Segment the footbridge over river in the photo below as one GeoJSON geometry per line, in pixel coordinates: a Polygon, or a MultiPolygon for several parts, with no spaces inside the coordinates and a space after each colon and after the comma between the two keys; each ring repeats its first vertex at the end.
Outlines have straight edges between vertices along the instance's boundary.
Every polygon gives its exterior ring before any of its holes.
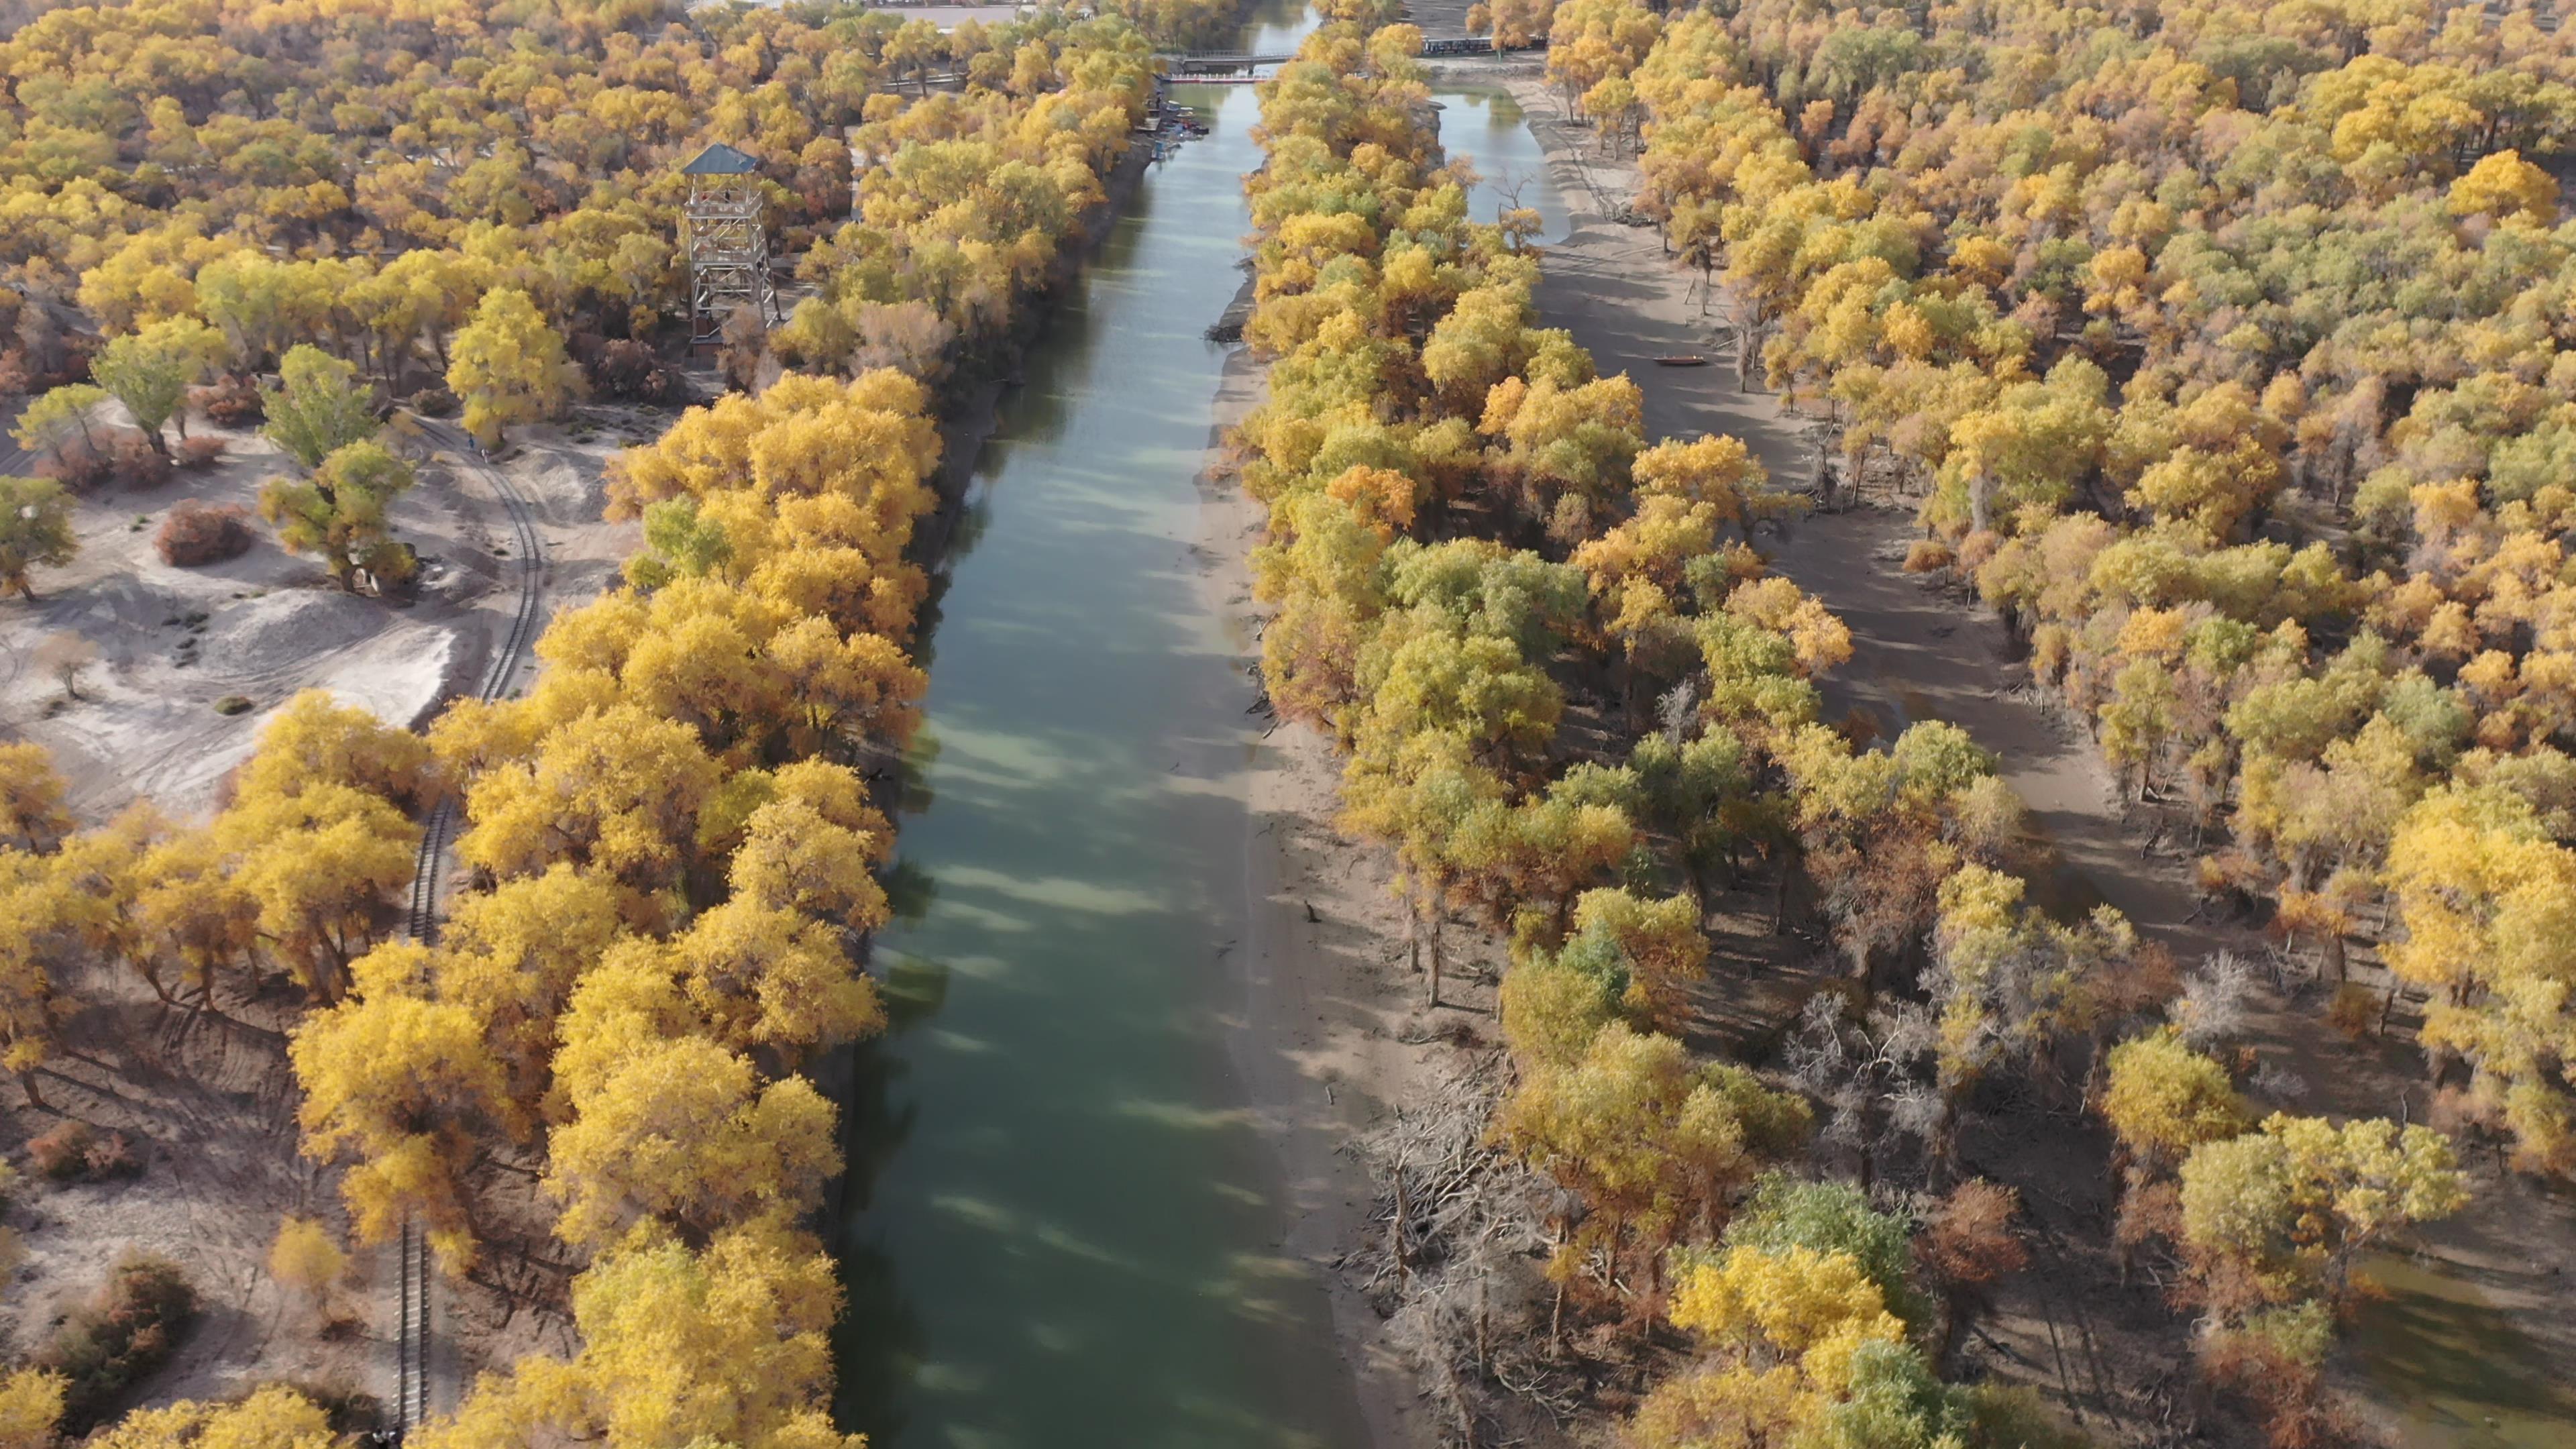
{"type": "MultiPolygon", "coordinates": [[[[1295,57],[1289,53],[1261,53],[1250,51],[1191,51],[1162,53],[1157,58],[1165,63],[1167,79],[1177,82],[1244,80],[1252,79],[1259,70],[1284,64],[1295,57]]],[[[1497,51],[1490,37],[1450,37],[1425,40],[1418,54],[1427,59],[1491,56],[1497,51]]],[[[1540,37],[1528,49],[1543,49],[1547,41],[1540,37]]]]}

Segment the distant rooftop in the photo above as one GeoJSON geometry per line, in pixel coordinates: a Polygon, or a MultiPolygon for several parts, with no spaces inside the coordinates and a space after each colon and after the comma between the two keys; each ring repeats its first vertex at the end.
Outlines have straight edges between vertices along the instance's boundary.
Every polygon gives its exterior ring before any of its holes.
{"type": "Polygon", "coordinates": [[[710,146],[682,169],[682,175],[737,175],[751,173],[757,169],[757,162],[752,156],[727,144],[717,143],[710,146]]]}

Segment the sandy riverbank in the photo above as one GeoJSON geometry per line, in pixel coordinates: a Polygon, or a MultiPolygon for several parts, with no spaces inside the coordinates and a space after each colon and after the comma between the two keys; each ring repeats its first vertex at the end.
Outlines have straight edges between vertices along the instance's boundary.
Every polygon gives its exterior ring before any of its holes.
{"type": "MultiPolygon", "coordinates": [[[[1376,1449],[1412,1449],[1437,1442],[1421,1405],[1412,1366],[1386,1342],[1383,1321],[1342,1261],[1373,1230],[1374,1186],[1354,1145],[1398,1104],[1424,1089],[1458,1049],[1417,1037],[1423,986],[1406,962],[1400,905],[1390,891],[1391,861],[1346,840],[1333,828],[1340,766],[1330,740],[1302,725],[1282,724],[1251,750],[1241,779],[1249,808],[1240,876],[1246,935],[1235,957],[1235,1013],[1226,1025],[1246,1101],[1278,1150],[1284,1194],[1282,1251],[1310,1265],[1329,1291],[1335,1335],[1376,1449]]],[[[1265,511],[1233,474],[1224,438],[1263,399],[1267,371],[1244,346],[1229,356],[1213,407],[1207,464],[1201,475],[1201,589],[1208,608],[1226,621],[1242,668],[1257,668],[1262,617],[1252,598],[1249,556],[1263,538],[1265,511]]],[[[1446,993],[1472,1001],[1480,988],[1452,982],[1446,993]]]]}

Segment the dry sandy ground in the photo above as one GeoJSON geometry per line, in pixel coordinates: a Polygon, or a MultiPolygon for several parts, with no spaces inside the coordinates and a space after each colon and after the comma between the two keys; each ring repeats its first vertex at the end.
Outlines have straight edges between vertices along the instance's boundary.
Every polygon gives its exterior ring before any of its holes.
{"type": "Polygon", "coordinates": [[[263,523],[254,547],[240,558],[192,569],[163,564],[151,542],[170,506],[188,499],[255,509],[261,484],[290,465],[264,438],[235,433],[220,464],[145,493],[111,489],[81,500],[75,517],[82,551],[67,568],[37,571],[38,602],[14,602],[0,612],[0,719],[50,748],[72,787],[72,804],[85,818],[98,819],[136,798],[151,798],[175,816],[208,814],[221,776],[247,754],[269,710],[300,689],[319,686],[405,725],[433,704],[459,656],[458,606],[470,602],[475,570],[460,559],[469,515],[435,477],[396,500],[393,526],[432,562],[420,603],[404,611],[338,591],[315,561],[286,554],[263,523]],[[84,639],[99,657],[69,701],[36,657],[43,641],[65,633],[84,639]],[[212,702],[231,693],[249,696],[259,707],[231,718],[214,713],[212,702]]]}
{"type": "MultiPolygon", "coordinates": [[[[166,509],[185,498],[254,507],[261,482],[289,464],[256,434],[229,434],[225,462],[148,493],[111,492],[80,505],[81,557],[37,577],[41,600],[0,606],[0,732],[47,743],[71,782],[76,811],[91,823],[140,798],[184,819],[212,812],[225,774],[248,754],[269,711],[300,690],[319,686],[398,725],[422,722],[450,695],[473,688],[518,602],[505,513],[481,474],[432,458],[415,431],[398,421],[394,437],[422,460],[420,485],[396,503],[393,527],[424,556],[421,596],[402,608],[339,592],[312,561],[283,553],[263,523],[252,551],[224,564],[187,570],[163,565],[149,542],[166,509]],[[99,654],[73,701],[25,661],[48,635],[78,632],[99,654]],[[239,692],[259,707],[236,717],[215,714],[211,702],[239,692]]],[[[132,1179],[63,1187],[23,1178],[9,1217],[28,1253],[0,1303],[0,1335],[14,1352],[32,1352],[127,1248],[159,1252],[180,1262],[204,1299],[204,1317],[143,1401],[211,1396],[274,1377],[346,1384],[391,1397],[389,1258],[361,1251],[326,1310],[282,1294],[265,1274],[265,1250],[284,1214],[339,1218],[335,1177],[298,1156],[282,1032],[301,1008],[286,995],[218,999],[220,1011],[193,1018],[161,1006],[137,977],[103,971],[64,986],[82,1005],[43,1081],[48,1106],[8,1110],[10,1135],[22,1142],[70,1117],[128,1136],[144,1169],[132,1179]]],[[[537,515],[546,550],[545,603],[551,610],[596,594],[634,543],[635,527],[600,522],[602,466],[617,446],[657,434],[668,418],[601,407],[515,437],[500,464],[537,515]]],[[[460,1369],[521,1350],[535,1326],[480,1289],[441,1305],[458,1332],[445,1347],[460,1369]]]]}
{"type": "Polygon", "coordinates": [[[277,1288],[265,1271],[265,1254],[282,1215],[337,1217],[329,1176],[299,1157],[274,1002],[236,1004],[229,1019],[208,1015],[182,1035],[184,1014],[158,1010],[129,980],[73,982],[87,1003],[64,1031],[79,1051],[62,1053],[41,1079],[49,1108],[11,1111],[11,1134],[21,1142],[69,1117],[127,1137],[141,1165],[138,1177],[89,1184],[51,1185],[23,1167],[8,1220],[28,1253],[0,1301],[0,1326],[12,1357],[40,1350],[66,1311],[88,1298],[120,1255],[135,1249],[178,1261],[200,1297],[202,1315],[171,1364],[152,1379],[150,1402],[224,1394],[257,1378],[361,1384],[378,1349],[347,1324],[325,1333],[326,1318],[364,1312],[364,1301],[350,1286],[368,1265],[362,1256],[326,1310],[277,1288]]]}
{"type": "MultiPolygon", "coordinates": [[[[111,489],[80,501],[75,518],[82,551],[68,567],[37,571],[38,601],[0,604],[0,733],[46,744],[71,785],[71,805],[84,819],[99,820],[139,797],[182,819],[211,813],[222,777],[248,755],[271,711],[300,690],[321,687],[400,726],[423,722],[447,696],[472,687],[516,605],[516,570],[503,567],[508,531],[499,503],[479,477],[428,454],[398,421],[391,433],[421,460],[420,483],[393,504],[393,531],[420,551],[423,568],[418,600],[399,606],[339,591],[314,559],[284,552],[264,522],[249,553],[222,563],[185,569],[162,563],[151,540],[171,506],[190,499],[253,510],[263,482],[292,465],[256,433],[227,433],[224,460],[148,492],[111,489]],[[45,641],[66,634],[83,638],[98,656],[70,699],[40,661],[45,641]],[[254,701],[248,713],[218,715],[213,702],[236,693],[254,701]]],[[[505,466],[543,518],[551,599],[595,592],[634,535],[599,523],[599,470],[625,432],[622,413],[556,428],[528,428],[505,466]]]]}
{"type": "MultiPolygon", "coordinates": [[[[1855,711],[1883,734],[1927,718],[1956,722],[1996,753],[2057,865],[2039,892],[2060,910],[2109,902],[2190,965],[2221,949],[2260,959],[2270,948],[2256,933],[2207,918],[2185,854],[2153,818],[2125,807],[2088,739],[2042,702],[1994,616],[1960,591],[1935,587],[1898,569],[1911,519],[1895,511],[1861,510],[1809,518],[1769,545],[1777,567],[1831,607],[1852,628],[1855,656],[1828,685],[1829,706],[1855,711]]],[[[1550,156],[1573,214],[1569,239],[1550,251],[1539,299],[1545,323],[1570,328],[1607,373],[1627,370],[1643,387],[1649,437],[1728,433],[1746,441],[1778,479],[1805,480],[1814,468],[1813,430],[1770,394],[1738,392],[1732,365],[1666,370],[1653,357],[1694,351],[1731,364],[1724,297],[1706,298],[1693,271],[1666,257],[1656,232],[1605,219],[1635,193],[1633,161],[1603,156],[1591,131],[1562,125],[1560,105],[1535,75],[1508,79],[1550,156]]],[[[2150,1437],[2171,1389],[2182,1329],[2143,1285],[2122,1291],[2107,1282],[2098,1248],[2111,1212],[2100,1144],[2088,1128],[2031,1111],[1992,1113],[1968,1141],[1968,1156],[1995,1176],[2022,1182],[2040,1235],[2038,1266],[2004,1295],[1994,1371],[2073,1386],[2128,1436],[2150,1437]],[[2099,1393],[2069,1342],[2101,1335],[2112,1379],[2155,1393],[2099,1393]]],[[[2479,1162],[2476,1206],[2431,1236],[2428,1265],[2507,1313],[2534,1371],[2560,1378],[2576,1360],[2576,1288],[2558,1268],[2576,1254],[2576,1206],[2479,1162]]],[[[2271,1106],[2306,1112],[2423,1117],[2427,1097],[2416,1052],[2401,1041],[2350,1042],[2322,1022],[2322,994],[2293,971],[2260,995],[2242,1038],[2276,1074],[2271,1106]]],[[[2364,964],[2354,977],[2378,985],[2385,976],[2364,964]]],[[[2387,1428],[2387,1406],[2373,1403],[2369,1415],[2387,1428]]]]}

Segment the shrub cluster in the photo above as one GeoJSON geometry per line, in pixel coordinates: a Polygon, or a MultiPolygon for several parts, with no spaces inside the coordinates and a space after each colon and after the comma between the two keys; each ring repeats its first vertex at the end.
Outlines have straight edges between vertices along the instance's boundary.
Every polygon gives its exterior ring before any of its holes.
{"type": "Polygon", "coordinates": [[[29,1140],[27,1147],[31,1164],[40,1175],[57,1182],[94,1181],[138,1174],[142,1164],[122,1132],[100,1133],[88,1124],[77,1120],[68,1120],[29,1140]]]}
{"type": "Polygon", "coordinates": [[[211,505],[192,499],[173,505],[154,537],[155,548],[164,562],[176,566],[195,566],[227,560],[247,552],[255,541],[247,510],[233,504],[211,505]]]}
{"type": "Polygon", "coordinates": [[[76,1434],[102,1420],[127,1390],[165,1361],[197,1314],[196,1294],[176,1264],[156,1255],[130,1254],[118,1261],[93,1301],[73,1311],[38,1358],[39,1368],[61,1375],[65,1383],[62,1428],[76,1434]]]}

